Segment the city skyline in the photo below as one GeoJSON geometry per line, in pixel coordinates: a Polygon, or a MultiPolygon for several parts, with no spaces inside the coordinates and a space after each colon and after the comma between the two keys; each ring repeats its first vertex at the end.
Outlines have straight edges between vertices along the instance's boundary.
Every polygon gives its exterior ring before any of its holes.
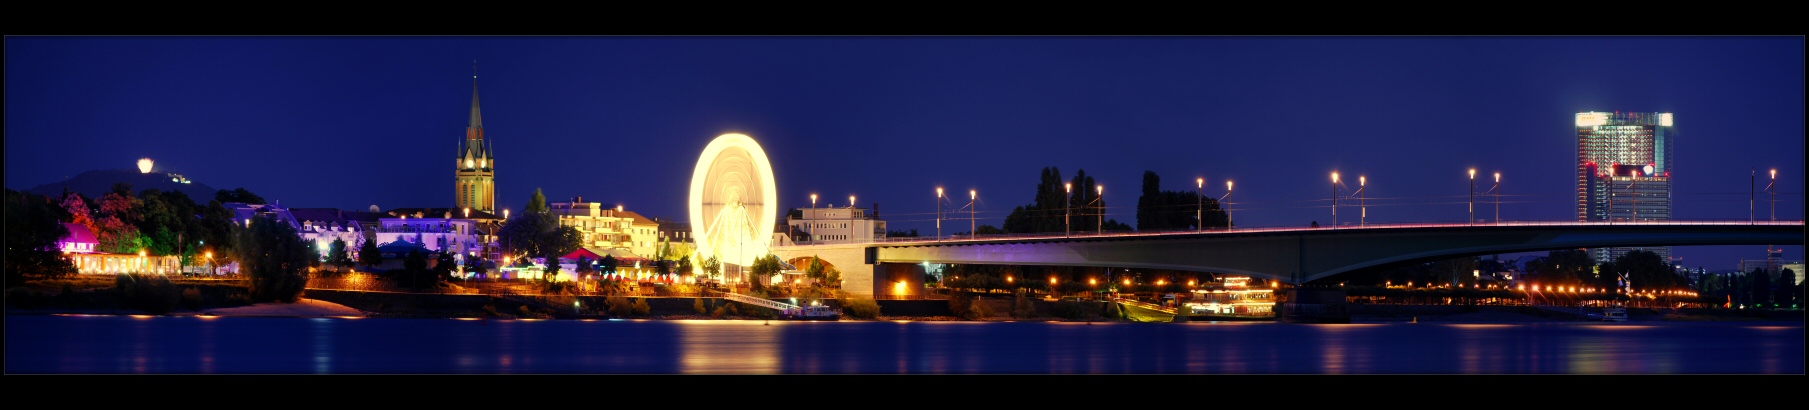
{"type": "MultiPolygon", "coordinates": [[[[1463,221],[1466,216],[1466,170],[1502,174],[1503,220],[1574,220],[1576,112],[1674,112],[1678,125],[1673,219],[1740,219],[1748,206],[1738,170],[1756,170],[1761,189],[1771,168],[1778,169],[1778,218],[1803,219],[1803,38],[1799,37],[204,37],[8,37],[7,187],[22,190],[94,169],[125,169],[140,157],[219,189],[242,187],[293,207],[448,207],[454,202],[449,157],[463,137],[470,111],[472,59],[483,95],[484,125],[497,159],[496,204],[519,210],[537,187],[553,202],[580,196],[657,217],[683,220],[690,172],[705,144],[722,133],[743,132],[763,144],[774,165],[780,208],[808,207],[813,192],[835,205],[848,195],[878,209],[893,230],[933,230],[935,188],[979,191],[979,224],[998,226],[1013,207],[1031,203],[1038,170],[1053,166],[1069,179],[1081,168],[1104,185],[1110,218],[1133,225],[1143,171],[1158,172],[1165,190],[1192,190],[1203,176],[1207,196],[1222,197],[1226,179],[1237,181],[1234,207],[1239,227],[1296,226],[1331,223],[1330,172],[1365,178],[1370,223],[1463,221]]],[[[1715,268],[1764,255],[1757,247],[1676,249],[1685,266],[1715,268]]],[[[1758,191],[1753,216],[1769,219],[1768,194],[1758,191]]],[[[1785,258],[1802,259],[1801,246],[1791,246],[1785,258]]],[[[1339,213],[1358,213],[1347,200],[1339,213]]]]}

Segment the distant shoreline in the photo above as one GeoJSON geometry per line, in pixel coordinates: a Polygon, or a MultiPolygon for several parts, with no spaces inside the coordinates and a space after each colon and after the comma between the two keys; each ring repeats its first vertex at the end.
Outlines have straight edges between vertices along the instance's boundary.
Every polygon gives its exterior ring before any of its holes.
{"type": "MultiPolygon", "coordinates": [[[[172,312],[159,315],[125,309],[7,308],[6,314],[143,316],[272,317],[318,318],[472,318],[468,315],[422,312],[370,312],[316,299],[304,299],[296,303],[263,303],[246,306],[172,312]]],[[[1385,313],[1351,313],[1350,324],[1410,323],[1495,324],[1588,322],[1581,319],[1527,314],[1519,307],[1480,306],[1471,312],[1454,306],[1383,305],[1385,313]]],[[[1650,309],[1632,309],[1629,322],[1768,322],[1803,323],[1803,311],[1774,311],[1766,312],[1723,310],[1712,310],[1704,312],[1660,312],[1650,309]]],[[[993,317],[974,320],[961,319],[953,316],[882,316],[875,319],[842,319],[846,321],[958,321],[981,322],[1034,321],[1125,323],[1137,323],[1121,320],[1086,320],[1082,319],[993,317]]],[[[705,315],[650,315],[632,320],[779,320],[753,317],[716,318],[705,315]]],[[[479,319],[516,321],[516,317],[488,317],[479,319]]],[[[538,318],[534,320],[574,320],[538,318]]],[[[1212,321],[1192,321],[1198,323],[1207,323],[1212,321]]]]}

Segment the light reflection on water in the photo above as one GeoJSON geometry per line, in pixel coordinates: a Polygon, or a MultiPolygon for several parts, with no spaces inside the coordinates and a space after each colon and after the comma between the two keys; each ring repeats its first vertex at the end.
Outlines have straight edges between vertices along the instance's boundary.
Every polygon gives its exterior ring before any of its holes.
{"type": "Polygon", "coordinates": [[[1611,324],[1559,323],[1513,324],[1384,324],[959,322],[607,321],[563,321],[301,318],[240,318],[9,315],[6,325],[7,374],[900,374],[1803,374],[1804,338],[1801,324],[1699,323],[1611,324]]]}

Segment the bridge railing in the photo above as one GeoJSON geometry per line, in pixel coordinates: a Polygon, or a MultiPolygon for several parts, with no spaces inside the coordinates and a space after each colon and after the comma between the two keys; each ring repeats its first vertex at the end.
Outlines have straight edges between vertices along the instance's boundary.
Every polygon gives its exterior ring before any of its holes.
{"type": "MultiPolygon", "coordinates": [[[[1301,226],[1275,227],[1191,229],[1140,231],[1052,233],[993,234],[904,237],[875,238],[871,243],[919,243],[1029,239],[1145,237],[1179,235],[1277,232],[1292,232],[1306,230],[1354,230],[1377,229],[1430,228],[1519,226],[1533,227],[1552,226],[1781,226],[1802,226],[1805,221],[1691,220],[1672,220],[1668,221],[1498,221],[1467,223],[1463,222],[1447,223],[1400,223],[1305,227],[1301,226]]],[[[801,243],[795,246],[811,246],[816,244],[801,243]]]]}

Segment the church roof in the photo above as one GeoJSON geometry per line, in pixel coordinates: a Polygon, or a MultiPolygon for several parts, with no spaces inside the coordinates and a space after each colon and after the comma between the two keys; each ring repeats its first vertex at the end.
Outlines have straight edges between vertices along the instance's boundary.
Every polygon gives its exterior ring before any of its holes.
{"type": "Polygon", "coordinates": [[[469,123],[468,128],[479,129],[483,128],[481,120],[481,114],[480,110],[478,88],[475,74],[473,80],[473,95],[471,107],[469,123]]]}

